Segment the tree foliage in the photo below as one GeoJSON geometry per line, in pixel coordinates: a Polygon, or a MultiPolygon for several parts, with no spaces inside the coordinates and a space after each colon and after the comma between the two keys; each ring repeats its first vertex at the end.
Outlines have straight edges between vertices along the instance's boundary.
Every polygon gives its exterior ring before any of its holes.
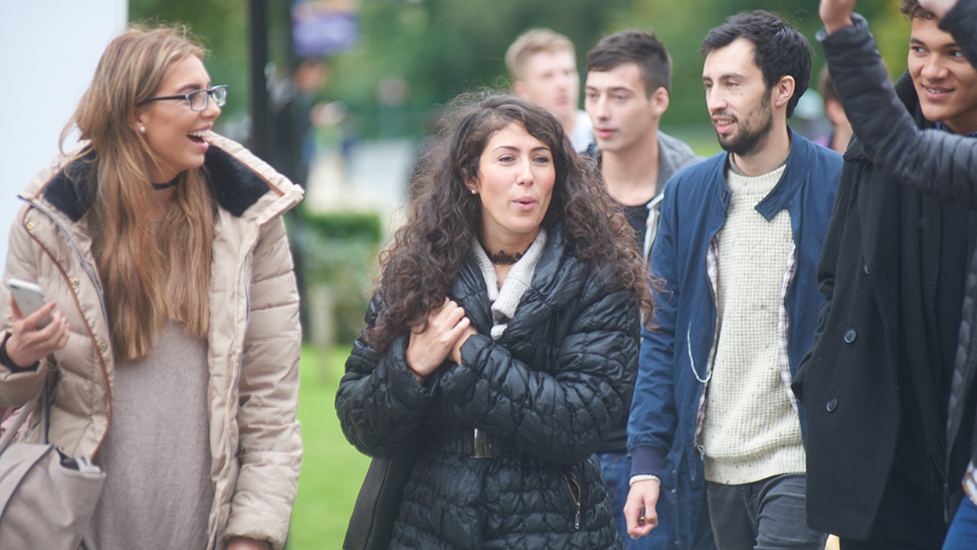
{"type": "MultiPolygon", "coordinates": [[[[523,30],[546,26],[566,35],[577,45],[578,66],[583,70],[586,51],[604,35],[627,28],[653,28],[673,56],[674,74],[670,108],[663,121],[667,125],[707,124],[701,81],[702,58],[698,50],[707,31],[730,15],[744,10],[765,9],[784,15],[802,30],[815,47],[815,78],[823,63],[814,35],[821,27],[816,0],[685,0],[681,3],[646,0],[420,0],[412,1],[360,0],[358,20],[360,40],[351,50],[330,59],[331,75],[322,98],[346,102],[360,136],[427,135],[438,114],[438,108],[460,93],[487,86],[505,90],[508,83],[503,57],[508,46],[523,30]],[[378,83],[393,78],[408,85],[403,105],[385,106],[377,97],[378,83]]],[[[130,18],[134,21],[174,23],[187,23],[212,52],[207,64],[214,82],[228,84],[231,91],[223,119],[239,118],[248,111],[249,48],[247,3],[240,0],[130,0],[130,18]]],[[[905,70],[909,25],[898,12],[898,3],[891,0],[861,0],[856,7],[869,21],[893,77],[898,77],[905,70]]],[[[287,66],[287,32],[289,0],[268,0],[270,57],[280,67],[287,66]]]]}

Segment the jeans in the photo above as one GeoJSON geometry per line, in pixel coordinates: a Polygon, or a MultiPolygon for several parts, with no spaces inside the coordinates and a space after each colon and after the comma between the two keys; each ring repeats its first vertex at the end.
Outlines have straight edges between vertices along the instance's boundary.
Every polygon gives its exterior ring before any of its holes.
{"type": "Polygon", "coordinates": [[[628,533],[623,511],[630,488],[629,482],[631,473],[631,458],[624,452],[619,453],[604,453],[598,455],[611,503],[616,524],[628,550],[676,550],[676,541],[674,519],[674,493],[663,485],[656,509],[659,523],[649,534],[636,540],[632,540],[628,533]]]}
{"type": "Polygon", "coordinates": [[[806,474],[784,474],[742,485],[726,485],[709,482],[707,494],[711,520],[717,547],[721,550],[759,550],[788,549],[823,550],[828,535],[810,529],[806,523],[806,474]]]}
{"type": "Polygon", "coordinates": [[[953,519],[951,524],[943,546],[943,550],[972,550],[977,547],[977,506],[965,495],[953,519]]]}

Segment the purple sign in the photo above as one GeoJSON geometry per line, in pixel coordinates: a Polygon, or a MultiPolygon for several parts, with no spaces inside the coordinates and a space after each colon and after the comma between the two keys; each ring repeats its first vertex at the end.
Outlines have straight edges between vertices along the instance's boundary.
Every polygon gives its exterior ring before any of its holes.
{"type": "Polygon", "coordinates": [[[357,30],[357,14],[351,9],[344,9],[336,2],[309,0],[295,2],[292,7],[293,47],[296,54],[302,57],[326,55],[342,52],[352,47],[359,37],[357,30]]]}

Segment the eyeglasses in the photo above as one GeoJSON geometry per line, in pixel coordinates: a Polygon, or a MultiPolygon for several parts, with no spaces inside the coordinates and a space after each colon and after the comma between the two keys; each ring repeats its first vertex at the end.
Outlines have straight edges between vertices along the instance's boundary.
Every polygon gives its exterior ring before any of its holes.
{"type": "Polygon", "coordinates": [[[198,90],[182,95],[149,98],[139,103],[141,104],[161,100],[176,100],[185,99],[188,103],[189,107],[191,111],[202,111],[208,108],[209,97],[213,97],[215,103],[218,107],[222,107],[226,104],[227,90],[227,85],[218,85],[210,88],[198,90]]]}

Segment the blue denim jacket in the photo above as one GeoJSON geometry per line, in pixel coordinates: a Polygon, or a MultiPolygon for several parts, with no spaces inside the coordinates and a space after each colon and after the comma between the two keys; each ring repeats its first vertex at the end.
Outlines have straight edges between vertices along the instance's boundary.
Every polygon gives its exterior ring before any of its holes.
{"type": "MultiPolygon", "coordinates": [[[[680,513],[697,514],[704,496],[703,463],[693,448],[696,413],[714,344],[716,305],[706,268],[707,249],[725,221],[730,195],[725,176],[728,153],[721,153],[678,172],[665,188],[657,236],[651,254],[651,271],[664,281],[665,291],[656,294],[656,330],[643,330],[638,375],[628,426],[628,446],[633,458],[632,474],[646,473],[674,478],[680,513]]],[[[785,171],[777,186],[755,207],[768,221],[784,208],[790,213],[792,235],[796,249],[796,272],[785,298],[789,321],[787,344],[791,374],[795,373],[811,342],[817,324],[818,306],[823,298],[817,288],[816,269],[834,200],[843,160],[839,154],[815,144],[791,130],[791,147],[785,171]]],[[[805,431],[803,412],[800,408],[801,428],[805,431]]]]}

